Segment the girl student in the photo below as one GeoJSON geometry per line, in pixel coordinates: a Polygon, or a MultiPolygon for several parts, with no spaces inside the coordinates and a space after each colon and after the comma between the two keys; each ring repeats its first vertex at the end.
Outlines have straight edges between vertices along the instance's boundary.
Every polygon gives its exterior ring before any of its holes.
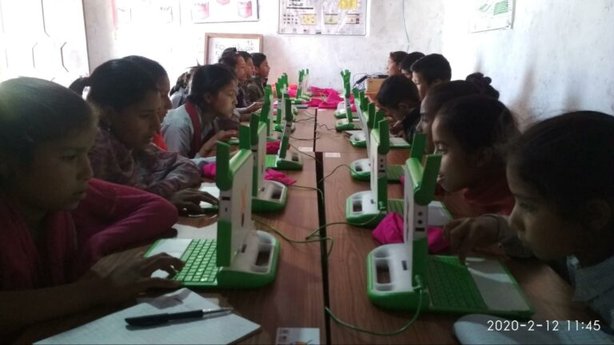
{"type": "Polygon", "coordinates": [[[84,278],[78,279],[94,263],[89,260],[109,252],[150,241],[166,232],[177,219],[177,212],[171,204],[158,196],[129,187],[112,184],[92,178],[87,152],[92,147],[97,129],[97,118],[84,100],[72,91],[52,82],[33,78],[19,78],[0,82],[0,330],[0,337],[6,341],[18,336],[22,329],[32,324],[66,316],[99,306],[127,302],[149,288],[177,288],[177,282],[149,277],[154,270],[161,269],[171,272],[182,267],[182,261],[164,254],[148,258],[133,258],[105,275],[93,271],[84,278]]]}
{"type": "Polygon", "coordinates": [[[426,96],[430,88],[435,85],[442,82],[447,82],[451,80],[451,67],[447,59],[442,54],[429,54],[413,63],[411,66],[412,80],[418,89],[421,101],[426,96]]]}
{"type": "Polygon", "coordinates": [[[107,181],[139,188],[161,196],[169,200],[182,212],[200,212],[199,201],[215,201],[211,195],[189,188],[199,186],[201,181],[199,170],[194,163],[174,152],[163,151],[151,143],[153,136],[160,128],[159,112],[160,106],[160,92],[150,74],[128,59],[114,59],[106,62],[96,68],[88,79],[90,90],[86,99],[100,114],[100,122],[94,146],[89,154],[94,176],[107,181]]]}
{"type": "Polygon", "coordinates": [[[231,118],[236,104],[237,80],[233,71],[223,64],[214,64],[198,67],[193,73],[190,93],[185,104],[176,109],[171,110],[166,117],[162,127],[164,137],[170,151],[176,152],[185,157],[194,158],[207,157],[213,155],[217,140],[225,140],[237,135],[236,130],[223,130],[219,125],[221,121],[231,118]]]}
{"type": "Polygon", "coordinates": [[[432,139],[436,151],[442,155],[442,159],[437,183],[448,193],[461,191],[465,202],[478,214],[491,213],[509,214],[514,206],[514,200],[508,188],[505,172],[505,161],[502,148],[519,133],[514,117],[502,103],[495,99],[482,95],[471,95],[454,99],[446,103],[437,113],[432,125],[432,139]]]}
{"type": "Polygon", "coordinates": [[[395,135],[399,135],[409,142],[411,142],[415,128],[420,116],[419,111],[419,106],[420,102],[416,86],[408,79],[401,75],[394,75],[387,78],[382,84],[376,97],[378,106],[389,116],[395,121],[391,128],[391,133],[395,135]]]}
{"type": "MultiPolygon", "coordinates": [[[[125,59],[134,63],[145,70],[154,79],[160,95],[160,106],[158,115],[160,122],[162,122],[168,110],[171,109],[172,105],[169,95],[170,89],[170,81],[166,70],[158,62],[142,56],[134,55],[123,57],[125,59]]],[[[167,147],[164,141],[164,139],[159,131],[154,134],[152,142],[161,149],[167,150],[167,147]]]]}
{"type": "Polygon", "coordinates": [[[614,277],[611,273],[614,268],[614,177],[614,116],[590,111],[581,111],[568,113],[541,121],[525,131],[511,146],[507,160],[507,174],[509,187],[515,198],[516,202],[509,219],[502,217],[477,217],[446,226],[446,233],[454,250],[464,259],[468,251],[475,247],[519,238],[539,259],[547,260],[567,259],[568,272],[575,290],[574,300],[586,303],[602,317],[604,329],[614,330],[614,277]]]}
{"type": "Polygon", "coordinates": [[[395,52],[390,52],[387,61],[386,69],[386,73],[390,76],[396,75],[400,75],[401,73],[400,65],[404,58],[408,55],[407,52],[401,51],[393,51],[395,52]]]}
{"type": "Polygon", "coordinates": [[[248,81],[246,88],[247,94],[249,99],[256,101],[262,101],[264,96],[264,88],[266,87],[270,71],[270,67],[268,63],[267,56],[262,53],[252,53],[251,56],[253,62],[254,68],[254,75],[251,80],[248,81]]]}
{"type": "Polygon", "coordinates": [[[261,108],[263,102],[253,102],[247,98],[247,94],[243,91],[243,86],[251,77],[250,70],[245,57],[243,56],[251,56],[249,53],[236,51],[236,48],[227,48],[220,58],[219,62],[227,66],[233,70],[238,81],[237,102],[235,110],[233,111],[235,123],[234,129],[238,129],[238,123],[242,121],[248,121],[251,116],[251,114],[261,108]]]}

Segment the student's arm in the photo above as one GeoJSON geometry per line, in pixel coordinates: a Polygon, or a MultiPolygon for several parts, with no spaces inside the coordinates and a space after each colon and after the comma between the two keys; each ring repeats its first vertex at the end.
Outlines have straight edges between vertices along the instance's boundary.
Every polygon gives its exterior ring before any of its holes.
{"type": "Polygon", "coordinates": [[[200,149],[196,156],[197,157],[207,157],[212,155],[215,151],[217,141],[227,141],[232,137],[236,137],[238,134],[237,130],[229,129],[231,130],[221,130],[215,133],[215,135],[205,142],[200,149]]]}
{"type": "Polygon", "coordinates": [[[13,334],[27,326],[40,322],[88,310],[97,306],[115,304],[132,300],[140,293],[153,288],[159,288],[166,289],[179,287],[179,282],[158,278],[150,278],[151,274],[158,269],[173,273],[182,268],[184,264],[178,259],[165,254],[160,254],[149,258],[140,258],[133,262],[129,262],[122,266],[118,267],[105,276],[97,276],[70,284],[40,289],[13,291],[0,291],[0,338],[4,339],[8,335],[13,334]]]}
{"type": "Polygon", "coordinates": [[[236,108],[241,115],[249,115],[254,112],[260,109],[261,108],[263,103],[261,102],[255,102],[246,107],[240,108],[236,108]]]}
{"type": "Polygon", "coordinates": [[[182,189],[199,186],[201,182],[200,172],[197,166],[189,159],[173,152],[163,152],[151,144],[139,157],[139,168],[144,170],[140,172],[149,176],[145,177],[151,181],[144,188],[150,192],[161,196],[169,200],[173,194],[182,189]]]}
{"type": "Polygon", "coordinates": [[[78,237],[79,245],[82,255],[80,273],[88,268],[102,257],[111,253],[151,242],[157,238],[175,235],[171,228],[178,218],[177,210],[172,204],[163,198],[148,192],[127,186],[119,185],[96,179],[90,181],[86,197],[72,213],[78,237]]]}
{"type": "MultiPolygon", "coordinates": [[[[172,152],[176,152],[185,157],[187,157],[191,148],[191,143],[193,136],[193,130],[190,121],[189,116],[181,117],[177,114],[169,113],[166,117],[161,127],[161,132],[164,138],[168,151],[172,152]]],[[[182,111],[185,113],[184,108],[178,108],[172,112],[178,112],[182,111]]]]}
{"type": "Polygon", "coordinates": [[[459,259],[463,262],[470,251],[474,248],[487,246],[499,243],[508,255],[516,257],[530,257],[532,254],[529,249],[525,248],[517,237],[515,230],[510,227],[507,216],[495,214],[487,214],[476,217],[455,219],[444,226],[444,233],[450,244],[451,249],[459,255],[459,259]]]}

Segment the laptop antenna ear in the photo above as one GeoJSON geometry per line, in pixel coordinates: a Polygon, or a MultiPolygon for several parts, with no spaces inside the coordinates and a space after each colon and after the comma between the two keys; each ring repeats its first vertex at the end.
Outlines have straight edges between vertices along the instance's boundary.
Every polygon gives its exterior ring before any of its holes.
{"type": "Polygon", "coordinates": [[[244,126],[240,125],[242,126],[239,126],[239,149],[251,150],[251,140],[250,131],[251,131],[250,127],[244,126]]]}
{"type": "Polygon", "coordinates": [[[260,121],[260,117],[258,115],[254,114],[253,114],[250,119],[250,127],[249,125],[250,132],[250,149],[256,145],[258,144],[258,126],[260,121]]]}
{"type": "Polygon", "coordinates": [[[229,190],[232,186],[233,179],[230,175],[230,169],[229,171],[230,162],[229,145],[223,142],[218,141],[216,148],[216,184],[220,190],[229,190]]]}

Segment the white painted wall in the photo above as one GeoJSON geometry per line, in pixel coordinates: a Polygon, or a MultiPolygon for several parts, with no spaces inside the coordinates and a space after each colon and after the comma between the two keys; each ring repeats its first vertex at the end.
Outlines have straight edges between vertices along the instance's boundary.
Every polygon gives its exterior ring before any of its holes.
{"type": "Polygon", "coordinates": [[[406,50],[408,46],[405,31],[403,27],[403,3],[399,0],[370,0],[368,12],[370,18],[367,36],[319,36],[281,35],[277,34],[279,9],[279,0],[259,0],[260,12],[260,21],[254,22],[191,24],[187,10],[181,12],[181,26],[162,28],[144,24],[139,26],[139,32],[114,38],[110,0],[83,0],[88,40],[90,66],[92,70],[106,60],[132,54],[139,54],[158,60],[168,71],[172,82],[186,67],[194,65],[198,61],[203,64],[205,33],[254,33],[264,35],[263,50],[272,66],[271,77],[276,79],[282,72],[288,72],[291,82],[296,82],[299,69],[309,68],[311,73],[310,80],[311,84],[316,86],[341,88],[341,79],[339,72],[346,67],[356,74],[360,73],[384,71],[388,53],[395,50],[406,50]]]}
{"type": "Polygon", "coordinates": [[[523,119],[549,117],[565,111],[583,109],[614,113],[614,0],[516,0],[513,29],[473,33],[468,32],[467,10],[466,1],[450,0],[406,0],[408,8],[415,10],[407,13],[412,49],[428,52],[440,52],[450,60],[454,79],[460,79],[475,71],[480,71],[493,78],[493,84],[501,93],[501,100],[523,119]]]}
{"type": "Polygon", "coordinates": [[[264,35],[264,51],[268,56],[272,67],[271,77],[276,78],[281,72],[288,72],[292,81],[296,81],[299,68],[311,68],[311,85],[340,88],[339,70],[349,68],[354,74],[383,71],[388,53],[395,50],[418,50],[428,53],[442,53],[450,60],[453,70],[453,79],[459,79],[474,71],[480,71],[493,78],[493,84],[501,93],[501,100],[522,118],[553,116],[565,110],[588,109],[614,113],[614,0],[516,0],[514,29],[474,33],[468,33],[468,1],[450,0],[403,0],[369,0],[369,26],[367,36],[307,36],[277,35],[279,0],[260,0],[260,18],[258,22],[202,24],[192,24],[182,12],[182,25],[170,28],[149,27],[145,24],[139,25],[139,32],[114,38],[110,10],[110,0],[84,0],[90,69],[109,59],[130,54],[141,54],[157,60],[166,67],[172,80],[183,71],[184,67],[204,61],[204,33],[258,33],[264,35]],[[403,13],[406,19],[409,41],[405,33],[403,13]]]}

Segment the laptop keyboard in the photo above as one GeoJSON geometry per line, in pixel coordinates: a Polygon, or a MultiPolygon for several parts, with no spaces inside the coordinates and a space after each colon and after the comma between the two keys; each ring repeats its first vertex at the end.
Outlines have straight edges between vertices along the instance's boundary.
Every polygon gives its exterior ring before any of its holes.
{"type": "Polygon", "coordinates": [[[205,283],[211,283],[215,282],[218,270],[216,263],[216,240],[212,239],[193,239],[190,243],[181,258],[185,263],[184,268],[172,279],[188,283],[200,284],[205,283]]]}
{"type": "Polygon", "coordinates": [[[477,310],[485,310],[486,306],[466,266],[460,263],[457,257],[453,256],[429,256],[427,262],[427,277],[429,294],[433,309],[443,309],[451,311],[466,312],[471,312],[477,310]]]}

